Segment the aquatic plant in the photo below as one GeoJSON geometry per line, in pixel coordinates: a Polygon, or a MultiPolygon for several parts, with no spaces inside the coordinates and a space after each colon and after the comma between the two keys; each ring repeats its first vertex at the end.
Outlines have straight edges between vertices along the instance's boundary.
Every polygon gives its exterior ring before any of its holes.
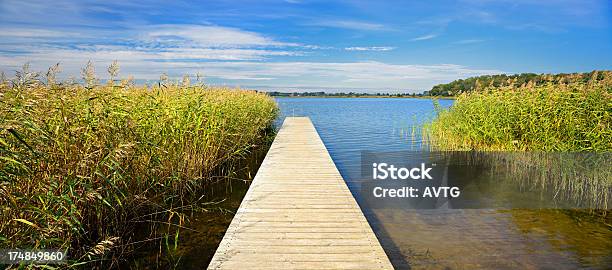
{"type": "Polygon", "coordinates": [[[557,198],[570,199],[588,208],[606,209],[610,207],[612,195],[612,179],[609,169],[609,153],[612,149],[612,81],[608,79],[586,83],[580,83],[534,86],[489,88],[485,90],[461,94],[450,108],[442,109],[437,105],[437,117],[425,126],[424,131],[426,138],[432,149],[445,150],[467,150],[483,152],[486,159],[495,160],[497,174],[504,172],[509,173],[526,185],[553,191],[557,198]],[[529,152],[524,154],[507,155],[508,151],[529,152]],[[546,154],[553,151],[557,154],[546,154]]]}
{"type": "Polygon", "coordinates": [[[515,87],[490,88],[485,91],[466,93],[459,96],[451,108],[447,110],[438,110],[438,117],[425,127],[430,142],[436,147],[448,150],[490,150],[515,151],[612,151],[612,81],[594,84],[551,85],[513,88],[515,87]]]}
{"type": "Polygon", "coordinates": [[[113,80],[106,85],[99,85],[91,61],[82,71],[85,85],[57,81],[55,75],[60,70],[57,66],[49,70],[46,83],[26,66],[10,81],[0,81],[0,248],[53,248],[68,249],[71,258],[76,263],[110,260],[134,248],[131,244],[148,240],[138,229],[142,224],[182,226],[185,217],[181,210],[199,201],[207,183],[214,175],[214,171],[227,162],[246,155],[255,144],[261,143],[278,111],[274,100],[265,94],[246,90],[211,87],[199,84],[161,82],[155,87],[134,86],[133,78],[123,80],[115,86],[115,79],[119,71],[118,64],[114,62],[108,70],[113,80]]]}

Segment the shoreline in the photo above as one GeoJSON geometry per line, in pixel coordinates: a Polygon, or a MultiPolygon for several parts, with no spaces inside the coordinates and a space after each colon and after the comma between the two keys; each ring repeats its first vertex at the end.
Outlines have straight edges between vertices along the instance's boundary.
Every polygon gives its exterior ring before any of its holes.
{"type": "Polygon", "coordinates": [[[330,96],[326,95],[306,96],[287,96],[269,95],[270,97],[277,98],[400,98],[405,99],[403,98],[410,99],[408,98],[417,99],[446,99],[455,100],[456,98],[457,97],[451,96],[366,96],[368,95],[352,96],[347,95],[341,96],[330,96]]]}

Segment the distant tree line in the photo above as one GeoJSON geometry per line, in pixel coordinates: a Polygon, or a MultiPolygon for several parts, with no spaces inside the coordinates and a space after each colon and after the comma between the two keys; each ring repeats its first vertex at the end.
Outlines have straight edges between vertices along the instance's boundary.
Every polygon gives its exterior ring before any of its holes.
{"type": "Polygon", "coordinates": [[[412,97],[423,96],[423,93],[369,93],[347,92],[338,92],[330,93],[321,91],[315,92],[283,92],[273,91],[267,93],[271,96],[282,97],[412,97]]]}
{"type": "Polygon", "coordinates": [[[477,91],[493,87],[526,87],[550,84],[559,84],[582,83],[597,82],[605,80],[612,81],[612,71],[593,71],[586,73],[577,73],[545,74],[525,73],[510,75],[503,74],[497,75],[486,75],[456,80],[446,84],[441,84],[434,86],[430,91],[426,91],[422,94],[429,96],[455,96],[465,92],[477,91]]]}

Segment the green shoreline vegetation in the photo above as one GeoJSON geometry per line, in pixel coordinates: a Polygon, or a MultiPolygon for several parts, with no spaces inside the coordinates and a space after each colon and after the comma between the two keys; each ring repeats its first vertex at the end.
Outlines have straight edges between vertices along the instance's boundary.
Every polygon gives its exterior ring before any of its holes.
{"type": "Polygon", "coordinates": [[[603,79],[590,81],[586,83],[576,82],[565,84],[561,83],[536,86],[531,84],[518,86],[489,87],[459,94],[450,110],[438,110],[438,116],[428,127],[435,145],[445,149],[462,150],[532,151],[592,151],[599,152],[612,150],[612,72],[608,72],[603,79]]]}
{"type": "MultiPolygon", "coordinates": [[[[339,92],[335,93],[319,92],[267,92],[270,96],[300,98],[316,97],[335,98],[419,98],[430,99],[458,99],[458,109],[452,109],[453,113],[444,112],[436,105],[441,118],[428,125],[429,140],[436,139],[439,148],[458,150],[503,150],[507,151],[526,150],[571,151],[609,151],[612,147],[609,138],[601,138],[610,134],[610,102],[612,79],[612,71],[603,70],[584,73],[552,74],[525,73],[510,75],[486,75],[456,80],[449,83],[437,85],[422,93],[375,93],[339,92]],[[540,134],[521,134],[523,139],[536,138],[533,142],[520,144],[520,140],[510,139],[515,133],[505,133],[505,130],[484,130],[476,125],[486,124],[485,128],[496,128],[496,119],[519,125],[524,121],[530,121],[530,127],[539,127],[540,134]],[[567,123],[561,127],[571,129],[574,124],[578,125],[573,132],[561,130],[559,125],[551,126],[551,122],[546,122],[559,113],[573,116],[576,112],[580,115],[559,120],[575,121],[575,123],[567,123]],[[557,131],[559,136],[565,132],[569,132],[568,137],[545,141],[536,146],[535,141],[545,137],[549,131],[557,131]],[[508,138],[475,138],[471,142],[463,141],[459,144],[455,143],[474,134],[471,130],[481,130],[480,135],[503,136],[508,138]],[[595,129],[581,133],[586,136],[595,136],[602,140],[587,138],[579,138],[573,137],[584,129],[588,129],[588,125],[594,125],[595,129]],[[447,127],[461,127],[461,121],[467,121],[473,125],[464,129],[451,131],[447,127]],[[588,144],[590,141],[595,143],[594,147],[563,146],[567,143],[588,144]],[[519,106],[525,97],[530,104],[519,106]],[[467,115],[482,116],[477,119],[468,119],[467,115]],[[508,117],[505,112],[518,112],[524,115],[512,114],[508,117]],[[457,135],[454,139],[440,137],[457,135]],[[534,123],[535,119],[540,119],[542,123],[534,123]],[[485,143],[489,139],[498,143],[485,143]],[[547,117],[539,118],[544,113],[548,113],[547,117]],[[585,104],[595,100],[595,104],[585,104]],[[481,110],[477,113],[468,110],[481,110]],[[567,111],[561,106],[568,106],[567,111]],[[514,116],[513,120],[507,119],[514,116]],[[443,145],[447,143],[454,145],[443,145]]],[[[519,133],[527,130],[523,127],[519,133]]]]}
{"type": "MultiPolygon", "coordinates": [[[[224,164],[247,155],[254,145],[265,143],[278,110],[275,101],[266,94],[244,90],[208,87],[201,83],[191,84],[188,76],[181,82],[172,83],[163,74],[158,85],[151,87],[134,86],[132,79],[116,80],[119,70],[118,63],[113,63],[108,70],[111,78],[104,86],[98,83],[92,64],[88,64],[82,71],[84,85],[71,82],[57,82],[58,65],[50,68],[45,80],[26,66],[11,80],[2,79],[0,83],[0,207],[0,248],[56,248],[68,250],[72,265],[88,268],[113,265],[134,249],[134,244],[159,239],[147,239],[140,229],[167,226],[182,228],[188,218],[185,212],[207,202],[201,201],[207,185],[224,164]]],[[[177,244],[166,236],[166,244],[177,244]]],[[[169,238],[178,239],[178,235],[169,238]]]]}
{"type": "Polygon", "coordinates": [[[449,83],[436,85],[429,91],[424,92],[423,95],[433,96],[448,97],[457,96],[463,93],[477,91],[494,88],[507,87],[515,88],[518,87],[528,87],[550,85],[584,84],[599,83],[606,80],[612,76],[612,71],[603,70],[584,73],[539,74],[531,73],[526,73],[507,75],[508,74],[487,75],[472,77],[465,79],[459,79],[449,83]]]}

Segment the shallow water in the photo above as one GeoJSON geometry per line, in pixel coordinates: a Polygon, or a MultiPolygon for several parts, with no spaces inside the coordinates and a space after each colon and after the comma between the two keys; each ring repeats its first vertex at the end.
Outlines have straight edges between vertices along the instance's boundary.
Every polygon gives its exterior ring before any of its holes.
{"type": "Polygon", "coordinates": [[[148,245],[139,249],[132,259],[120,266],[121,269],[203,269],[208,265],[232,220],[235,212],[238,208],[249,187],[250,182],[255,175],[267,152],[269,145],[260,145],[250,153],[248,157],[235,161],[223,168],[217,175],[225,175],[209,185],[202,196],[202,201],[206,202],[205,211],[197,210],[187,217],[184,228],[179,229],[179,237],[176,249],[174,247],[174,236],[176,232],[176,226],[167,231],[158,232],[158,236],[169,235],[169,247],[165,246],[165,241],[153,241],[148,245]]]}
{"type": "MultiPolygon", "coordinates": [[[[280,125],[284,116],[309,116],[313,122],[334,161],[363,210],[395,267],[399,268],[430,269],[605,269],[612,269],[612,227],[600,218],[593,218],[582,211],[554,209],[445,209],[419,210],[395,208],[371,209],[360,199],[361,171],[361,151],[365,150],[381,152],[406,150],[418,151],[424,148],[420,135],[420,125],[435,116],[433,102],[427,99],[377,98],[277,98],[282,114],[278,121],[280,125]]],[[[518,200],[523,198],[550,200],[535,189],[527,192],[511,182],[504,182],[502,192],[489,192],[494,196],[518,200]]],[[[453,100],[440,100],[440,106],[449,107],[453,100]]],[[[482,185],[494,189],[496,185],[482,185]]]]}

